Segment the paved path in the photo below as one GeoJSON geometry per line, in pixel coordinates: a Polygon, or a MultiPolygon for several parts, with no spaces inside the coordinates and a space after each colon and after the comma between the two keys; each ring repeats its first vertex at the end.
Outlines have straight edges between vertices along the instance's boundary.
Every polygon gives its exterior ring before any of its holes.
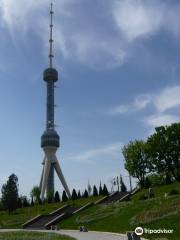
{"type": "Polygon", "coordinates": [[[127,240],[127,237],[125,235],[117,234],[108,233],[94,232],[93,231],[87,232],[82,232],[70,230],[60,230],[59,233],[62,234],[68,235],[75,238],[79,240],[127,240]]]}
{"type": "MultiPolygon", "coordinates": [[[[95,232],[92,231],[88,232],[81,232],[74,230],[70,230],[48,231],[38,230],[41,232],[52,232],[54,233],[67,235],[76,238],[78,240],[127,240],[127,237],[125,235],[109,233],[95,232]]],[[[24,231],[21,229],[0,229],[0,232],[17,231],[24,231]]],[[[25,231],[27,231],[26,229],[25,231]]]]}

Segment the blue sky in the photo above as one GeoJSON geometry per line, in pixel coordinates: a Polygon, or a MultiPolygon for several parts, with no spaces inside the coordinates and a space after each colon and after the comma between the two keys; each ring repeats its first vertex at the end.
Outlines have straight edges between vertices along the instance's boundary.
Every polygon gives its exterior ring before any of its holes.
{"type": "MultiPolygon", "coordinates": [[[[57,84],[56,95],[56,109],[55,116],[58,132],[61,138],[61,146],[57,154],[65,176],[70,187],[84,190],[89,180],[91,184],[99,184],[100,179],[110,187],[110,180],[121,173],[124,177],[128,174],[123,167],[122,146],[135,139],[144,139],[153,132],[154,127],[164,124],[170,124],[180,120],[180,27],[180,2],[175,0],[85,0],[60,0],[55,2],[54,41],[55,54],[54,65],[59,72],[60,79],[57,84]]],[[[0,128],[1,135],[0,142],[0,186],[12,172],[19,177],[19,186],[21,194],[29,194],[32,186],[38,184],[42,168],[43,151],[40,147],[40,137],[45,128],[46,86],[42,79],[42,72],[48,66],[49,8],[50,1],[44,0],[29,1],[21,0],[0,0],[0,34],[1,38],[0,51],[0,77],[1,81],[0,96],[1,121],[0,128]]],[[[62,187],[56,178],[56,187],[62,193],[62,187]]],[[[128,185],[128,177],[123,178],[128,185]]]]}

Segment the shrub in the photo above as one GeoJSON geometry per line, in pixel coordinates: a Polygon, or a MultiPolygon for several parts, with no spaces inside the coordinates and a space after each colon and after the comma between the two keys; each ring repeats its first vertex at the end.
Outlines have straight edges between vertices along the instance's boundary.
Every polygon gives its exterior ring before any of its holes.
{"type": "Polygon", "coordinates": [[[139,200],[144,200],[148,199],[148,196],[146,194],[142,194],[139,196],[139,200]]]}
{"type": "Polygon", "coordinates": [[[168,193],[169,196],[174,195],[176,195],[180,193],[175,189],[173,189],[169,192],[168,193]]]}

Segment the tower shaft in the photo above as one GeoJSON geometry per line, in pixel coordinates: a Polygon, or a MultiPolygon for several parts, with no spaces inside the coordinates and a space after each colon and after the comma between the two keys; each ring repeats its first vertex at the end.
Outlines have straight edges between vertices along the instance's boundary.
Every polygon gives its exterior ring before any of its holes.
{"type": "Polygon", "coordinates": [[[49,129],[54,129],[54,81],[48,81],[47,84],[47,114],[46,127],[47,131],[49,129]]]}

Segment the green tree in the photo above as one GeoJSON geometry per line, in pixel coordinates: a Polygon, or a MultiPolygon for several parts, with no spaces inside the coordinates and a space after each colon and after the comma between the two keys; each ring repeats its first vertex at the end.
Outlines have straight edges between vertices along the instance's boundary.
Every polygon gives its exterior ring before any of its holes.
{"type": "Polygon", "coordinates": [[[31,194],[31,198],[33,198],[33,202],[39,203],[40,199],[40,196],[41,192],[39,187],[38,186],[34,186],[31,191],[30,196],[31,194]]]}
{"type": "Polygon", "coordinates": [[[59,202],[60,202],[60,198],[59,193],[57,190],[55,193],[54,199],[56,203],[59,202]]]}
{"type": "Polygon", "coordinates": [[[180,181],[180,123],[175,123],[170,126],[163,126],[155,128],[156,132],[148,138],[147,144],[148,146],[148,151],[152,164],[152,168],[151,170],[158,173],[159,174],[163,173],[166,178],[167,183],[170,182],[172,177],[177,181],[180,181]]]}
{"type": "Polygon", "coordinates": [[[88,198],[89,197],[88,192],[85,188],[85,190],[83,196],[83,198],[88,198]]]}
{"type": "Polygon", "coordinates": [[[99,195],[103,195],[103,191],[102,186],[100,181],[99,191],[99,195]]]}
{"type": "Polygon", "coordinates": [[[30,205],[26,196],[21,196],[22,206],[25,208],[30,206],[30,205]]]}
{"type": "Polygon", "coordinates": [[[34,201],[32,196],[31,200],[31,204],[29,205],[34,206],[34,201]]]}
{"type": "Polygon", "coordinates": [[[103,190],[102,191],[104,196],[108,196],[109,194],[108,190],[105,184],[103,186],[103,190]]]}
{"type": "Polygon", "coordinates": [[[122,178],[122,177],[123,176],[120,176],[120,180],[121,192],[126,192],[127,190],[126,184],[125,186],[123,179],[122,178]]]}
{"type": "Polygon", "coordinates": [[[80,189],[78,192],[78,198],[79,200],[82,196],[81,195],[80,189]]]}
{"type": "Polygon", "coordinates": [[[98,191],[96,186],[94,184],[93,189],[93,195],[94,197],[98,196],[98,191]]]}
{"type": "Polygon", "coordinates": [[[2,200],[1,198],[2,203],[5,208],[5,209],[9,211],[9,213],[12,212],[17,209],[18,205],[18,179],[16,175],[15,174],[11,174],[13,175],[10,175],[8,180],[6,184],[3,185],[1,190],[2,196],[2,200]]]}
{"type": "Polygon", "coordinates": [[[62,201],[65,202],[69,199],[68,198],[65,191],[63,191],[62,197],[62,201]]]}
{"type": "Polygon", "coordinates": [[[88,183],[87,190],[88,190],[88,194],[90,197],[92,190],[92,188],[89,182],[88,183]]]}
{"type": "Polygon", "coordinates": [[[124,156],[125,168],[129,173],[132,176],[138,179],[141,187],[145,187],[144,186],[146,175],[148,172],[149,174],[150,165],[149,156],[147,153],[147,146],[145,142],[141,140],[135,140],[133,143],[132,140],[129,144],[124,146],[122,150],[123,156],[124,156]]]}
{"type": "Polygon", "coordinates": [[[54,189],[50,189],[47,194],[47,199],[48,203],[50,203],[54,202],[54,189]]]}
{"type": "Polygon", "coordinates": [[[72,196],[72,200],[74,200],[78,199],[78,196],[75,189],[73,189],[72,194],[71,198],[72,196]]]}

